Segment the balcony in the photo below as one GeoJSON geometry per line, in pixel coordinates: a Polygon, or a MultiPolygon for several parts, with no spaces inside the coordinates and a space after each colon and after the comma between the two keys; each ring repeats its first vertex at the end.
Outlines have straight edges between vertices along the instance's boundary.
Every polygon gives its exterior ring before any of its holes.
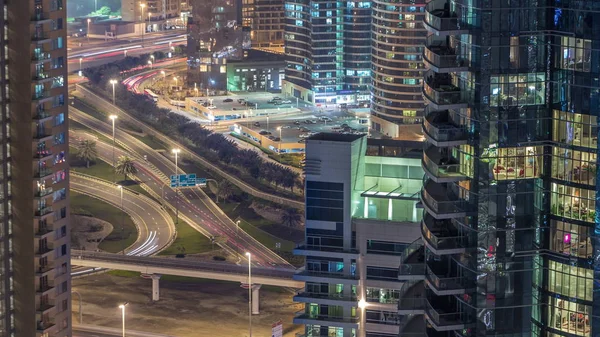
{"type": "Polygon", "coordinates": [[[52,133],[46,130],[45,130],[41,129],[43,130],[38,130],[34,132],[33,139],[33,143],[37,144],[42,142],[51,140],[53,137],[52,133]]]}
{"type": "Polygon", "coordinates": [[[424,334],[425,326],[425,322],[421,314],[411,314],[402,316],[400,324],[400,332],[399,336],[404,337],[428,337],[424,334]]]}
{"type": "Polygon", "coordinates": [[[40,34],[36,34],[31,37],[31,41],[37,43],[37,44],[41,44],[49,42],[51,42],[51,37],[46,33],[38,33],[40,34]]]}
{"type": "Polygon", "coordinates": [[[468,207],[469,205],[467,201],[460,198],[454,192],[450,185],[437,183],[431,180],[427,180],[422,188],[421,199],[423,205],[427,212],[437,219],[447,219],[463,217],[467,216],[468,207]]]}
{"type": "Polygon", "coordinates": [[[52,55],[50,53],[46,52],[46,53],[41,52],[39,53],[35,53],[32,57],[32,62],[37,63],[42,62],[49,61],[52,59],[52,55]]]}
{"type": "Polygon", "coordinates": [[[40,13],[35,13],[31,18],[31,22],[35,24],[42,24],[47,22],[51,22],[51,20],[49,17],[48,13],[38,12],[40,13]]]}
{"type": "Polygon", "coordinates": [[[38,208],[35,212],[35,217],[42,217],[50,215],[53,211],[51,206],[47,206],[49,207],[38,208]]]}
{"type": "Polygon", "coordinates": [[[42,188],[44,189],[40,189],[35,193],[34,197],[37,198],[42,198],[44,197],[52,194],[53,190],[52,188],[42,188]]]}
{"type": "Polygon", "coordinates": [[[474,316],[466,310],[459,310],[456,305],[452,305],[452,303],[457,301],[447,296],[439,297],[433,303],[429,300],[426,301],[426,305],[425,316],[428,323],[432,325],[435,330],[440,331],[447,331],[463,329],[472,326],[474,323],[474,316]]]}
{"type": "Polygon", "coordinates": [[[294,274],[293,278],[294,280],[321,283],[333,283],[335,282],[344,284],[357,285],[358,283],[358,275],[348,275],[341,272],[315,271],[309,271],[305,270],[301,272],[294,274]]]}
{"type": "Polygon", "coordinates": [[[34,93],[32,96],[32,100],[35,101],[37,102],[35,103],[40,103],[44,101],[52,99],[52,96],[51,96],[49,91],[41,91],[34,93]]]}
{"type": "Polygon", "coordinates": [[[44,265],[40,265],[36,271],[36,276],[42,276],[53,270],[55,268],[50,264],[46,264],[44,265]]]}
{"type": "Polygon", "coordinates": [[[423,121],[423,125],[424,133],[429,143],[439,147],[448,147],[462,145],[467,143],[467,139],[468,133],[465,126],[456,125],[452,120],[449,110],[443,110],[439,111],[433,110],[432,111],[428,105],[425,110],[426,116],[423,121]]]}
{"type": "Polygon", "coordinates": [[[466,61],[456,52],[456,47],[449,38],[442,38],[432,35],[427,38],[423,54],[423,60],[428,68],[438,73],[469,71],[466,61]]]}
{"type": "Polygon", "coordinates": [[[398,313],[403,315],[416,314],[423,314],[425,307],[425,300],[424,293],[425,295],[424,285],[424,281],[407,281],[402,284],[400,291],[399,299],[398,304],[398,313]]]}
{"type": "Polygon", "coordinates": [[[53,115],[47,112],[42,110],[43,111],[38,111],[38,113],[32,117],[33,121],[37,122],[38,123],[42,123],[51,119],[54,117],[53,115]]]}
{"type": "Polygon", "coordinates": [[[40,169],[34,174],[34,178],[41,179],[47,178],[52,176],[53,175],[53,171],[50,169],[40,169]]]}
{"type": "Polygon", "coordinates": [[[52,322],[50,321],[38,321],[37,324],[37,332],[43,333],[55,326],[56,325],[52,322]]]}
{"type": "Polygon", "coordinates": [[[331,293],[300,292],[293,297],[294,302],[311,303],[330,305],[340,305],[347,304],[345,302],[357,302],[357,298],[355,294],[331,293]]]}
{"type": "Polygon", "coordinates": [[[424,243],[435,255],[445,255],[463,253],[465,252],[468,245],[468,236],[464,232],[459,234],[459,230],[451,220],[439,220],[430,215],[425,212],[421,222],[421,230],[424,243]]]}
{"type": "Polygon", "coordinates": [[[46,313],[51,309],[54,308],[54,305],[48,302],[43,302],[37,307],[36,311],[42,315],[46,313]]]}
{"type": "MultiPolygon", "coordinates": [[[[448,267],[439,263],[441,262],[430,261],[427,266],[426,277],[425,281],[430,289],[438,296],[455,295],[462,295],[474,289],[474,285],[470,281],[468,277],[464,276],[459,277],[453,275],[449,275],[448,267]]],[[[443,262],[448,263],[448,260],[443,262]]]]}
{"type": "Polygon", "coordinates": [[[425,270],[424,257],[424,247],[421,239],[417,239],[407,247],[405,249],[402,254],[400,266],[399,265],[398,278],[400,280],[420,280],[424,279],[425,270]]]}
{"type": "Polygon", "coordinates": [[[443,36],[464,34],[469,31],[466,29],[461,29],[458,24],[458,18],[456,13],[450,10],[450,5],[448,0],[435,0],[430,2],[426,5],[425,12],[424,25],[427,31],[438,36],[443,36]]]}
{"type": "Polygon", "coordinates": [[[448,150],[441,149],[434,146],[429,146],[423,153],[422,166],[429,177],[436,183],[444,183],[460,181],[467,179],[467,174],[464,172],[470,163],[461,164],[454,158],[452,158],[448,150]]]}
{"type": "Polygon", "coordinates": [[[423,83],[423,94],[426,101],[434,110],[438,110],[459,109],[467,107],[466,93],[455,84],[455,79],[449,74],[438,74],[431,71],[425,72],[425,80],[423,83]]]}
{"type": "Polygon", "coordinates": [[[47,255],[52,252],[53,252],[53,248],[52,247],[47,245],[48,246],[41,246],[35,251],[35,255],[38,257],[43,257],[47,255]]]}
{"type": "Polygon", "coordinates": [[[343,258],[351,255],[358,259],[358,253],[357,249],[351,248],[346,248],[338,246],[311,245],[306,244],[303,244],[296,247],[293,251],[294,255],[326,257],[343,258]]]}
{"type": "Polygon", "coordinates": [[[34,236],[39,239],[43,238],[43,237],[47,236],[53,232],[53,229],[49,227],[47,226],[49,225],[45,225],[40,227],[35,231],[34,236]]]}
{"type": "Polygon", "coordinates": [[[297,324],[301,324],[324,325],[330,325],[338,327],[358,328],[359,317],[348,317],[338,316],[323,314],[317,314],[307,313],[304,309],[296,313],[292,323],[297,324]]]}

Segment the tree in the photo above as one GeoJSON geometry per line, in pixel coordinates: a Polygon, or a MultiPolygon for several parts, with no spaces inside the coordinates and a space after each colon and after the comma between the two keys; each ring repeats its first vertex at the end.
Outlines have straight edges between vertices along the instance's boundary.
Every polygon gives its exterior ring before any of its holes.
{"type": "Polygon", "coordinates": [[[88,140],[84,140],[80,142],[80,145],[76,154],[77,157],[82,160],[86,161],[86,167],[89,168],[90,166],[90,161],[93,161],[97,159],[97,155],[96,142],[94,141],[88,140]]]}
{"type": "Polygon", "coordinates": [[[288,227],[292,228],[296,227],[300,224],[302,223],[302,216],[300,212],[296,209],[294,208],[287,208],[284,212],[281,217],[282,224],[288,227]]]}
{"type": "Polygon", "coordinates": [[[134,164],[133,160],[130,157],[126,156],[121,156],[120,158],[119,156],[116,166],[116,173],[121,174],[123,174],[126,181],[128,177],[128,175],[135,174],[137,173],[137,169],[134,164]]]}
{"type": "Polygon", "coordinates": [[[231,197],[234,193],[233,185],[230,182],[226,180],[222,180],[218,185],[218,190],[216,195],[217,197],[217,203],[219,202],[219,198],[220,198],[225,201],[226,200],[231,197]]]}

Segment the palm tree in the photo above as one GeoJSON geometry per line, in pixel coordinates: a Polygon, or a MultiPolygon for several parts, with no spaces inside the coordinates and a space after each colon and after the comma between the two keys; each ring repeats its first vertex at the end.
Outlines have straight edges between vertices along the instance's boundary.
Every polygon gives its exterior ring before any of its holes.
{"type": "Polygon", "coordinates": [[[298,225],[302,223],[302,214],[295,208],[287,208],[284,212],[281,217],[282,224],[291,228],[297,227],[298,225]]]}
{"type": "Polygon", "coordinates": [[[96,142],[94,141],[88,140],[84,140],[80,142],[80,145],[77,151],[76,156],[80,159],[86,161],[86,166],[88,169],[90,165],[90,161],[93,161],[97,159],[97,155],[96,142]]]}
{"type": "Polygon", "coordinates": [[[225,180],[222,180],[218,185],[218,190],[216,194],[217,198],[217,203],[219,202],[219,198],[220,198],[224,201],[231,197],[234,193],[234,190],[232,185],[229,181],[225,180]]]}
{"type": "Polygon", "coordinates": [[[130,157],[126,156],[121,156],[120,158],[119,156],[116,166],[116,173],[120,174],[124,174],[125,180],[127,180],[128,175],[135,174],[137,173],[137,169],[134,164],[133,160],[130,157]]]}

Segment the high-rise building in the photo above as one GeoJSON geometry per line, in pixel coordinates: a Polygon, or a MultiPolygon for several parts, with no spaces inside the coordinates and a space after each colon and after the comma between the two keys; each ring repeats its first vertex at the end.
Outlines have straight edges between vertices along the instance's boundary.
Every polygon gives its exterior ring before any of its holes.
{"type": "Polygon", "coordinates": [[[265,48],[275,48],[276,51],[282,51],[283,44],[284,20],[283,0],[242,0],[242,23],[244,27],[249,27],[251,36],[252,47],[265,48]]]}
{"type": "MultiPolygon", "coordinates": [[[[160,20],[179,17],[181,8],[180,5],[185,7],[185,1],[175,0],[121,0],[121,16],[124,21],[138,22],[142,21],[142,4],[144,8],[143,11],[144,21],[153,20],[160,20]]],[[[184,24],[173,21],[173,25],[179,24],[180,25],[184,24]]]]}
{"type": "Polygon", "coordinates": [[[425,0],[403,0],[399,1],[381,0],[372,0],[372,40],[371,53],[372,57],[371,118],[371,128],[386,136],[396,139],[411,128],[410,133],[419,132],[422,121],[424,105],[422,94],[422,80],[424,71],[423,56],[423,46],[426,41],[427,32],[423,26],[423,22],[425,11],[425,0]]]}
{"type": "Polygon", "coordinates": [[[193,85],[201,90],[222,91],[227,90],[227,60],[242,60],[244,56],[244,50],[250,48],[250,37],[249,30],[242,27],[241,0],[195,0],[190,3],[192,7],[192,15],[187,19],[188,43],[187,41],[188,70],[187,77],[188,85],[193,85]]]}
{"type": "Polygon", "coordinates": [[[599,310],[597,294],[598,246],[597,158],[600,66],[597,46],[600,41],[600,7],[597,1],[562,2],[507,1],[435,0],[426,5],[425,26],[430,33],[425,46],[425,58],[429,71],[425,74],[423,93],[428,105],[423,126],[428,145],[423,154],[423,166],[427,176],[421,195],[425,214],[422,221],[422,246],[403,258],[399,271],[401,278],[414,280],[413,293],[421,293],[425,300],[421,308],[429,336],[597,336],[599,310]]]}
{"type": "Polygon", "coordinates": [[[70,283],[70,249],[68,164],[67,93],[66,9],[63,1],[34,0],[30,1],[1,1],[0,14],[4,32],[0,38],[1,75],[3,82],[0,91],[0,158],[1,196],[0,207],[0,260],[3,268],[0,274],[0,299],[1,303],[0,336],[71,336],[70,283]]]}
{"type": "Polygon", "coordinates": [[[285,51],[287,58],[286,78],[283,87],[283,92],[290,95],[318,105],[337,104],[367,104],[370,99],[370,86],[371,54],[369,42],[371,35],[371,2],[308,0],[290,0],[285,2],[285,51]]]}
{"type": "Polygon", "coordinates": [[[402,255],[410,255],[405,251],[414,247],[409,244],[420,237],[420,226],[421,212],[417,210],[418,193],[422,185],[423,170],[420,165],[422,143],[371,139],[367,141],[366,136],[321,133],[307,139],[305,167],[306,179],[306,235],[304,244],[294,250],[294,254],[307,257],[305,268],[294,277],[306,282],[305,289],[293,299],[304,304],[304,310],[300,311],[293,321],[297,324],[305,324],[305,337],[333,336],[338,337],[368,337],[399,336],[402,320],[397,308],[403,296],[401,292],[403,282],[398,279],[398,264],[402,255]]]}

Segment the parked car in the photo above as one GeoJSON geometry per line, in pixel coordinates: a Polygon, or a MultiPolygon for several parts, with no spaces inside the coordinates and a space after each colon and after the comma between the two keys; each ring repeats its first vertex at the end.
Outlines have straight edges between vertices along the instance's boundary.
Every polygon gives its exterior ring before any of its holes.
{"type": "Polygon", "coordinates": [[[238,103],[243,104],[244,104],[245,100],[246,99],[241,98],[237,100],[238,103]]]}
{"type": "Polygon", "coordinates": [[[305,132],[310,132],[310,129],[309,129],[305,127],[302,127],[298,128],[300,131],[305,132]]]}
{"type": "Polygon", "coordinates": [[[281,104],[290,104],[293,102],[290,100],[283,100],[282,99],[281,104]]]}
{"type": "Polygon", "coordinates": [[[208,109],[213,110],[211,109],[216,109],[217,107],[213,105],[211,105],[207,107],[208,109]]]}
{"type": "Polygon", "coordinates": [[[309,123],[311,124],[315,124],[318,122],[315,120],[309,120],[309,123]]]}
{"type": "Polygon", "coordinates": [[[253,125],[259,127],[260,127],[260,122],[254,122],[253,125]]]}
{"type": "Polygon", "coordinates": [[[311,124],[311,121],[309,120],[305,120],[304,123],[307,124],[311,124]]]}
{"type": "Polygon", "coordinates": [[[300,143],[305,143],[306,141],[306,139],[301,139],[297,142],[300,143]]]}
{"type": "Polygon", "coordinates": [[[281,127],[284,129],[288,129],[292,127],[289,125],[285,125],[281,127]]]}
{"type": "Polygon", "coordinates": [[[271,135],[270,134],[267,138],[271,140],[275,140],[275,137],[271,135]]]}
{"type": "Polygon", "coordinates": [[[272,133],[270,132],[265,130],[261,130],[259,133],[259,134],[265,136],[265,135],[269,135],[272,133]]]}
{"type": "Polygon", "coordinates": [[[281,140],[281,138],[279,137],[274,137],[272,140],[276,142],[282,141],[281,140]]]}
{"type": "Polygon", "coordinates": [[[300,125],[300,122],[298,121],[294,121],[294,123],[292,124],[296,125],[300,125]]]}
{"type": "Polygon", "coordinates": [[[227,98],[222,101],[225,103],[233,102],[233,99],[229,98],[227,98]]]}

